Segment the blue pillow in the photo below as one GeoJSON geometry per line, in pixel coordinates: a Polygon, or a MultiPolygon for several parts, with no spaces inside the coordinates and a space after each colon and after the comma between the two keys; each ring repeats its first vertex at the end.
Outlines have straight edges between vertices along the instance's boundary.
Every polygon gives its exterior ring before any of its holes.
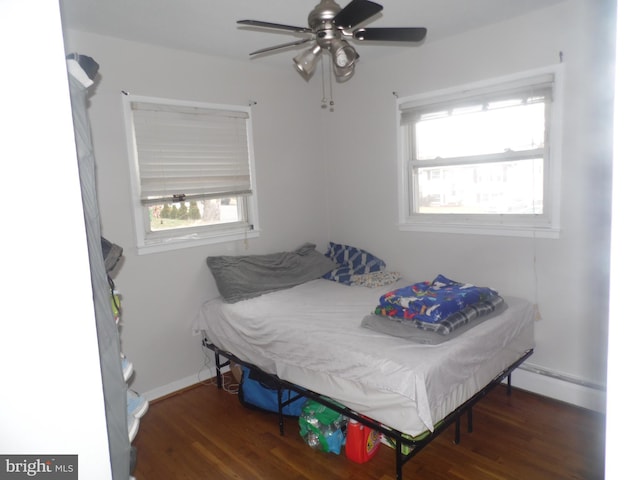
{"type": "Polygon", "coordinates": [[[330,242],[328,250],[325,255],[340,266],[339,267],[325,274],[323,278],[339,282],[344,284],[351,285],[353,281],[351,276],[365,274],[373,272],[382,271],[386,268],[385,262],[372,254],[366,251],[352,246],[330,242]]]}

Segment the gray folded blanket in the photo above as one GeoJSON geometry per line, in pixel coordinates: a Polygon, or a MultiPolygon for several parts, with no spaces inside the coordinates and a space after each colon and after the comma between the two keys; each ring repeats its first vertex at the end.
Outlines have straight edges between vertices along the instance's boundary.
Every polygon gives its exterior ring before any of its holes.
{"type": "Polygon", "coordinates": [[[483,322],[500,314],[509,307],[500,296],[501,301],[496,305],[492,305],[482,309],[464,310],[456,321],[450,324],[454,328],[438,328],[438,324],[428,324],[422,321],[419,327],[415,322],[398,318],[369,314],[362,319],[361,326],[377,332],[408,340],[414,342],[429,345],[438,345],[458,336],[483,322]]]}

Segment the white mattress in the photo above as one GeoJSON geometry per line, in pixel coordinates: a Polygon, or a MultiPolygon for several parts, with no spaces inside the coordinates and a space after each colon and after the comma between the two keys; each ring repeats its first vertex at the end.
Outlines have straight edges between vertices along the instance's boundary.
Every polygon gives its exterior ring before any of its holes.
{"type": "Polygon", "coordinates": [[[194,334],[204,333],[216,346],[283,379],[332,398],[349,408],[409,435],[415,436],[434,428],[435,424],[485,386],[496,376],[534,346],[533,331],[534,308],[531,303],[522,299],[505,297],[508,307],[505,312],[480,324],[447,342],[437,345],[425,345],[378,333],[360,326],[362,319],[374,309],[380,296],[400,284],[377,288],[351,287],[331,281],[319,279],[291,288],[232,304],[216,299],[204,304],[193,323],[194,334]]]}

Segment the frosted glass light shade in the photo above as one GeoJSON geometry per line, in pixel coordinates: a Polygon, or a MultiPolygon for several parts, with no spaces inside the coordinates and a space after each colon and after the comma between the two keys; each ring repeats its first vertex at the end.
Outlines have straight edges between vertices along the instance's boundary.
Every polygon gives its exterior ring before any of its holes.
{"type": "Polygon", "coordinates": [[[360,57],[353,47],[345,41],[340,39],[333,39],[330,45],[330,49],[334,64],[336,68],[346,69],[354,65],[355,61],[360,57]]]}
{"type": "Polygon", "coordinates": [[[334,64],[334,71],[337,81],[342,82],[348,80],[353,74],[355,70],[355,65],[351,64],[350,66],[344,67],[339,67],[334,64]]]}
{"type": "Polygon", "coordinates": [[[309,78],[313,73],[320,57],[321,47],[318,45],[304,51],[295,57],[294,57],[293,61],[297,69],[301,74],[307,78],[309,78]]]}

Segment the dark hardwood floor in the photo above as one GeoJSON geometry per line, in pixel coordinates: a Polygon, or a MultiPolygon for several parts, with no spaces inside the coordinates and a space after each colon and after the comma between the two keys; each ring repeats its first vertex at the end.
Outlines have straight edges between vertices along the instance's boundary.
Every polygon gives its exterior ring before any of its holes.
{"type": "MultiPolygon", "coordinates": [[[[137,448],[137,464],[135,475],[137,480],[183,479],[187,480],[224,479],[248,480],[265,479],[360,479],[393,480],[395,476],[395,459],[393,450],[383,446],[372,460],[364,464],[357,464],[347,459],[343,451],[341,455],[316,451],[306,445],[298,433],[297,419],[287,418],[285,425],[285,436],[279,436],[277,415],[251,410],[241,406],[236,396],[209,384],[201,385],[152,403],[147,414],[141,419],[139,432],[133,443],[137,448]]],[[[469,434],[464,427],[460,445],[453,444],[454,430],[452,426],[406,464],[403,471],[403,479],[491,480],[502,479],[521,480],[604,479],[605,416],[515,389],[509,397],[503,387],[498,387],[474,407],[474,432],[469,434]]]]}

